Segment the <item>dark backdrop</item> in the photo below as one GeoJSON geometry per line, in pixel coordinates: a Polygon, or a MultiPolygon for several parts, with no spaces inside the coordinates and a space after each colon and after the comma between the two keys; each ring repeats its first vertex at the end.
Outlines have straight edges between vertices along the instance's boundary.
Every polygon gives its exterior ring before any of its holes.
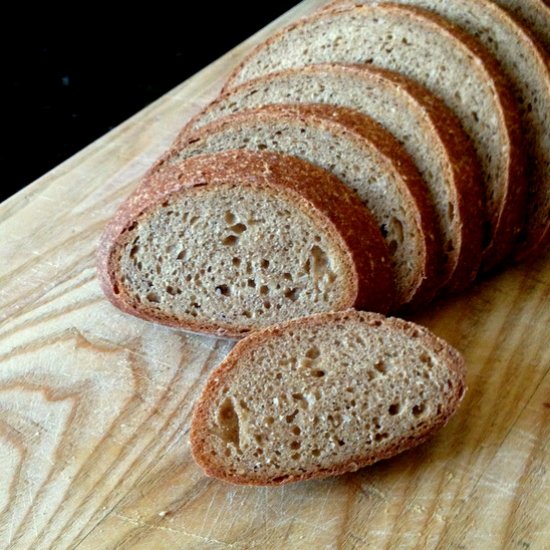
{"type": "Polygon", "coordinates": [[[238,2],[194,6],[193,15],[182,10],[178,15],[166,7],[149,3],[143,12],[134,6],[131,13],[115,16],[107,9],[94,13],[80,5],[78,14],[65,11],[57,13],[51,11],[20,13],[4,21],[4,29],[0,38],[0,65],[3,82],[1,96],[4,109],[0,148],[0,159],[3,174],[0,185],[0,200],[4,199],[43,174],[217,58],[297,3],[297,1],[280,1],[271,3],[256,3],[256,9],[241,7],[238,2]],[[190,28],[198,30],[198,36],[189,32],[190,28]]]}

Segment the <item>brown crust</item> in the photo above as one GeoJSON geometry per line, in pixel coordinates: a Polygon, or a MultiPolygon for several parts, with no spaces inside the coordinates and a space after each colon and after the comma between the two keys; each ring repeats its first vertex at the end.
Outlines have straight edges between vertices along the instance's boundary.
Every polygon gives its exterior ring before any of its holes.
{"type": "Polygon", "coordinates": [[[388,318],[378,314],[349,310],[335,313],[325,313],[291,321],[256,332],[238,343],[224,360],[210,375],[194,410],[190,435],[191,448],[194,459],[207,475],[235,484],[250,485],[272,486],[311,479],[328,477],[356,470],[395,455],[420,444],[445,425],[456,410],[462,399],[466,390],[466,371],[463,359],[455,349],[423,327],[397,318],[388,318]],[[251,479],[245,475],[229,474],[221,464],[215,464],[209,452],[208,435],[204,429],[206,425],[212,400],[225,383],[225,379],[238,365],[240,356],[249,350],[261,348],[265,342],[275,339],[282,333],[295,327],[314,326],[340,322],[351,318],[357,318],[375,328],[383,325],[404,333],[411,338],[421,339],[425,345],[445,362],[456,378],[457,382],[456,390],[446,407],[431,425],[427,425],[414,433],[411,439],[403,439],[375,454],[368,456],[358,456],[332,468],[307,472],[301,475],[282,476],[275,479],[267,478],[251,479]]]}
{"type": "Polygon", "coordinates": [[[497,217],[491,221],[491,239],[484,251],[482,263],[484,270],[490,270],[503,261],[511,252],[525,221],[526,196],[527,184],[525,170],[525,159],[520,117],[518,107],[508,81],[496,60],[479,41],[454,24],[431,12],[415,7],[386,3],[373,5],[357,5],[318,12],[312,16],[300,20],[281,30],[252,50],[230,75],[223,89],[224,92],[237,85],[237,78],[243,67],[261,51],[297,27],[307,26],[310,22],[333,17],[343,13],[352,12],[359,14],[373,9],[397,12],[409,20],[414,18],[438,27],[438,31],[449,35],[470,52],[476,59],[474,66],[477,70],[483,70],[488,76],[499,102],[500,110],[497,114],[508,142],[508,160],[505,172],[502,176],[503,200],[497,217]]]}
{"type": "Polygon", "coordinates": [[[215,109],[219,105],[244,92],[292,75],[312,75],[328,73],[350,76],[357,79],[362,79],[372,85],[391,86],[405,94],[418,106],[418,110],[426,124],[426,129],[439,143],[439,148],[445,156],[445,163],[448,173],[449,191],[460,229],[454,236],[456,246],[455,250],[448,253],[450,268],[442,290],[453,292],[462,290],[471,284],[477,275],[481,259],[484,221],[486,216],[481,178],[481,171],[475,150],[456,115],[438,98],[421,85],[402,75],[385,69],[365,65],[328,63],[312,65],[297,69],[290,69],[270,74],[245,82],[221,95],[189,121],[176,140],[181,141],[183,136],[192,132],[205,114],[215,109]]]}
{"type": "Polygon", "coordinates": [[[386,312],[390,306],[394,289],[386,246],[370,214],[355,194],[329,173],[296,158],[269,152],[230,151],[211,155],[200,155],[170,167],[163,158],[145,177],[140,187],[123,203],[106,229],[99,243],[97,261],[100,283],[108,299],[121,310],[144,319],[191,331],[211,333],[220,336],[239,338],[250,331],[250,327],[178,320],[132,302],[117,277],[114,256],[119,244],[124,242],[125,234],[142,215],[174,194],[200,192],[200,186],[225,184],[246,185],[258,189],[268,189],[279,196],[286,196],[295,205],[341,242],[342,250],[347,252],[349,277],[346,283],[349,293],[337,309],[344,309],[352,306],[386,312]]]}
{"type": "Polygon", "coordinates": [[[397,180],[401,184],[399,190],[409,219],[414,221],[421,251],[421,266],[413,284],[394,306],[406,304],[409,309],[425,304],[431,300],[442,284],[441,275],[442,256],[441,239],[437,228],[435,212],[427,194],[426,186],[413,162],[398,141],[388,132],[370,118],[350,109],[323,104],[297,104],[293,105],[274,104],[236,113],[202,127],[195,132],[183,135],[174,145],[174,153],[203,138],[222,131],[226,128],[262,121],[266,123],[286,121],[290,124],[304,123],[321,127],[336,135],[342,135],[364,147],[377,152],[386,169],[397,174],[397,180]]]}

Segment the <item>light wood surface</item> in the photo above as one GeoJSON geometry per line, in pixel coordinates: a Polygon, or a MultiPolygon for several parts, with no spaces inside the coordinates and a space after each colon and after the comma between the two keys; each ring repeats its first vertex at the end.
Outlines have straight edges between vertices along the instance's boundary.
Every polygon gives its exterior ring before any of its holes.
{"type": "Polygon", "coordinates": [[[469,391],[458,414],[440,434],[423,446],[394,459],[340,478],[269,489],[234,487],[206,478],[191,460],[188,439],[190,410],[207,375],[231,348],[232,342],[180,333],[122,315],[102,297],[94,269],[94,248],[103,226],[140,176],[192,114],[215,96],[228,71],[248,49],[275,28],[315,9],[321,2],[307,0],[283,18],[0,206],[0,548],[54,549],[299,548],[438,548],[443,549],[550,548],[550,255],[487,278],[468,293],[441,301],[416,318],[459,349],[467,359],[469,391]]]}

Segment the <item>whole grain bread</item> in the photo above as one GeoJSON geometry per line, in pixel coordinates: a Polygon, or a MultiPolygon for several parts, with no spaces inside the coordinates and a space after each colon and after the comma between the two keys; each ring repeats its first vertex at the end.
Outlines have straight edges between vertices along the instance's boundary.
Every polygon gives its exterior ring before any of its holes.
{"type": "Polygon", "coordinates": [[[437,215],[439,231],[443,239],[444,261],[442,268],[445,290],[458,291],[469,285],[476,276],[481,257],[484,212],[479,163],[470,141],[453,112],[441,101],[423,87],[397,73],[363,65],[319,64],[270,74],[244,83],[221,95],[190,121],[182,133],[188,133],[224,116],[244,109],[255,108],[270,104],[293,103],[323,103],[355,109],[371,117],[396,137],[412,158],[425,182],[437,215]]]}
{"type": "Polygon", "coordinates": [[[190,156],[231,149],[270,150],[298,157],[330,171],[357,193],[374,217],[388,245],[397,288],[394,309],[406,303],[410,308],[427,303],[441,285],[441,237],[437,232],[436,217],[424,184],[413,162],[395,138],[371,119],[355,111],[329,105],[300,104],[296,105],[269,105],[256,109],[243,111],[209,124],[190,134],[183,134],[167,158],[167,162],[177,162],[190,156]]]}
{"type": "Polygon", "coordinates": [[[137,190],[120,208],[103,235],[98,252],[98,269],[103,290],[112,303],[123,311],[145,319],[180,328],[230,337],[240,337],[254,329],[311,313],[356,307],[387,311],[394,289],[386,246],[370,214],[357,197],[333,175],[301,160],[269,152],[230,151],[218,154],[199,156],[174,164],[158,164],[156,172],[150,172],[137,190]]]}
{"type": "Polygon", "coordinates": [[[350,472],[399,453],[423,442],[446,423],[457,408],[465,392],[465,370],[463,360],[457,351],[423,327],[398,319],[351,311],[327,313],[293,321],[257,332],[239,342],[222,363],[210,376],[194,411],[190,437],[193,457],[206,474],[234,484],[257,485],[275,485],[350,472]]]}
{"type": "MultiPolygon", "coordinates": [[[[454,0],[450,2],[434,0],[392,0],[393,3],[412,5],[431,10],[457,25],[474,36],[495,56],[516,92],[516,98],[520,109],[529,158],[528,214],[524,231],[518,244],[520,256],[536,254],[550,241],[550,69],[549,58],[544,48],[529,32],[526,28],[503,9],[489,0],[454,0]]],[[[338,4],[346,5],[348,0],[339,0],[338,4]]],[[[372,0],[363,0],[359,3],[372,3],[372,0]]]]}
{"type": "Polygon", "coordinates": [[[365,63],[397,71],[424,85],[455,111],[474,144],[483,169],[489,234],[484,255],[484,266],[488,269],[496,265],[510,254],[524,221],[526,188],[525,169],[520,118],[513,92],[498,62],[475,38],[443,18],[420,8],[390,4],[360,5],[318,13],[288,26],[254,49],[234,71],[226,84],[226,89],[271,72],[323,62],[365,63]]]}

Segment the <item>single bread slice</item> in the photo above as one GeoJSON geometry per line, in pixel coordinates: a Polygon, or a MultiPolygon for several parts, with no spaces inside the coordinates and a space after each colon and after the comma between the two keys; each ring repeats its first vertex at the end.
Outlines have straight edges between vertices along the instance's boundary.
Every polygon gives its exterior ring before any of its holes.
{"type": "Polygon", "coordinates": [[[199,156],[171,165],[158,165],[156,171],[147,175],[141,187],[122,205],[103,235],[98,252],[98,269],[103,289],[113,304],[124,311],[145,319],[184,329],[230,337],[240,337],[248,332],[271,324],[317,312],[344,309],[353,306],[386,312],[392,300],[393,284],[386,247],[372,218],[355,194],[329,173],[301,160],[267,152],[230,151],[221,154],[199,156]]]}
{"type": "Polygon", "coordinates": [[[228,89],[246,81],[275,71],[326,62],[365,63],[396,71],[424,85],[454,110],[474,144],[483,169],[489,234],[483,262],[486,269],[493,267],[510,254],[524,222],[526,189],[525,162],[522,146],[523,139],[518,109],[512,90],[497,61],[474,37],[436,14],[410,6],[375,4],[356,6],[318,13],[285,28],[253,50],[235,70],[226,85],[228,89]]]}
{"type": "Polygon", "coordinates": [[[463,360],[457,351],[423,327],[398,319],[351,311],[322,314],[294,321],[256,333],[238,343],[222,363],[210,376],[195,409],[191,429],[192,454],[206,474],[236,484],[259,485],[275,485],[350,472],[418,445],[443,426],[457,408],[465,392],[465,370],[463,360]]]}
{"type": "Polygon", "coordinates": [[[407,304],[411,307],[425,304],[433,297],[441,282],[439,267],[441,263],[441,237],[437,233],[436,218],[424,184],[414,164],[395,138],[369,118],[354,111],[333,106],[300,104],[291,106],[283,105],[268,105],[258,109],[240,112],[203,127],[196,132],[182,135],[168,158],[168,162],[179,162],[182,158],[229,149],[271,150],[299,157],[332,172],[343,182],[358,193],[360,198],[372,213],[388,245],[397,288],[394,307],[407,304]]]}
{"type": "Polygon", "coordinates": [[[467,287],[476,276],[481,259],[483,222],[485,216],[479,164],[474,148],[453,112],[441,101],[423,87],[397,73],[363,65],[320,64],[270,74],[242,84],[217,98],[191,121],[183,131],[185,133],[240,110],[259,107],[269,104],[294,103],[323,103],[351,108],[371,117],[396,137],[412,158],[425,182],[438,218],[438,228],[443,240],[444,259],[442,279],[447,290],[456,291],[467,287]]]}
{"type": "MultiPolygon", "coordinates": [[[[530,35],[529,31],[499,6],[488,0],[454,0],[450,2],[430,0],[392,0],[394,3],[412,5],[431,10],[459,26],[477,38],[497,59],[511,83],[515,88],[517,101],[521,111],[523,130],[529,155],[528,216],[524,234],[520,240],[520,255],[534,254],[541,250],[550,239],[550,76],[549,59],[542,45],[530,35]]],[[[345,4],[350,2],[341,0],[339,4],[345,4]]],[[[362,1],[368,5],[369,0],[362,1]]]]}

